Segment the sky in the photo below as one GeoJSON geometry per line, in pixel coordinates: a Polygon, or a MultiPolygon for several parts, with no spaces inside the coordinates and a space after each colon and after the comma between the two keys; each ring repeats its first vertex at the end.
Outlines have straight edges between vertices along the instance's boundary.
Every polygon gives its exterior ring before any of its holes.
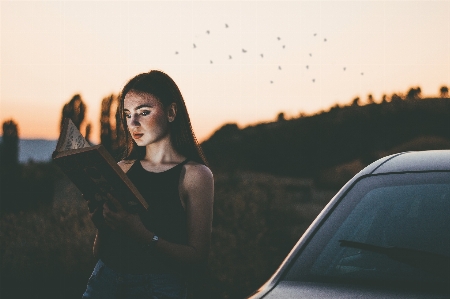
{"type": "Polygon", "coordinates": [[[173,78],[183,94],[197,139],[202,142],[225,123],[236,123],[241,127],[275,120],[278,113],[283,112],[287,118],[327,110],[335,104],[346,105],[359,96],[364,103],[370,93],[377,103],[383,94],[406,93],[409,88],[420,86],[423,96],[438,96],[441,85],[450,86],[450,0],[434,1],[216,1],[2,1],[0,5],[1,26],[0,47],[0,122],[13,118],[18,124],[20,138],[58,139],[62,106],[79,93],[87,106],[86,122],[92,123],[92,141],[99,142],[100,100],[111,94],[118,94],[125,83],[135,75],[154,69],[162,70],[173,78]]]}

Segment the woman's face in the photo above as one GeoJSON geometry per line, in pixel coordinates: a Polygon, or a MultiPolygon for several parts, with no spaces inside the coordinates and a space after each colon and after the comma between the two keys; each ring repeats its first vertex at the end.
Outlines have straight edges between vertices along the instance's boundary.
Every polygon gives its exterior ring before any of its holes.
{"type": "Polygon", "coordinates": [[[138,146],[145,146],[159,141],[169,136],[169,123],[168,116],[161,102],[151,94],[142,93],[138,93],[134,91],[129,91],[124,98],[124,112],[127,123],[127,127],[133,139],[138,146]]]}

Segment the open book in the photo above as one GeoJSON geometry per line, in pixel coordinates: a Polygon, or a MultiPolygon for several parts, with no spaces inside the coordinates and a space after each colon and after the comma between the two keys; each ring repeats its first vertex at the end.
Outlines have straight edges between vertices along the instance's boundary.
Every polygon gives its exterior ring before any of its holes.
{"type": "Polygon", "coordinates": [[[84,194],[86,198],[94,198],[100,206],[109,196],[112,196],[121,202],[125,210],[133,213],[146,211],[148,208],[148,204],[128,177],[124,172],[116,163],[114,159],[102,145],[90,145],[70,119],[66,118],[55,150],[52,156],[53,160],[72,181],[80,191],[84,194]]]}

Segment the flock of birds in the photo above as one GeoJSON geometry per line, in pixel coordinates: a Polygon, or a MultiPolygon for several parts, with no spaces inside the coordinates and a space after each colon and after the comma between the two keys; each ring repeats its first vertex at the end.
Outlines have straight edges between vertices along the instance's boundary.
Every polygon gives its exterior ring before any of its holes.
{"type": "MultiPolygon", "coordinates": [[[[241,50],[243,54],[245,54],[249,51],[243,48],[241,50]]],[[[192,46],[194,50],[198,48],[196,44],[194,42],[192,46]]],[[[206,34],[209,35],[211,34],[210,30],[205,30],[206,34]]],[[[229,29],[229,24],[225,23],[225,29],[229,29]]],[[[260,53],[259,57],[264,58],[264,53],[260,53]]],[[[233,55],[228,55],[229,60],[233,59],[233,55]]],[[[312,83],[316,82],[316,78],[311,78],[312,83]]],[[[278,65],[278,70],[282,71],[282,69],[281,65],[278,65]]],[[[310,69],[310,65],[305,65],[306,69],[308,70],[310,69]]],[[[282,49],[286,48],[286,44],[282,44],[282,49]]],[[[210,58],[209,63],[211,64],[215,63],[210,58]]],[[[276,40],[281,41],[281,37],[278,36],[276,40]]],[[[175,51],[175,55],[181,54],[179,52],[179,51],[175,51]]],[[[323,42],[327,42],[327,38],[323,38],[323,42]]],[[[343,71],[346,71],[347,67],[342,67],[343,71]]],[[[318,33],[314,33],[313,36],[316,37],[318,33]]],[[[314,55],[311,53],[309,53],[309,56],[311,57],[314,55]]],[[[272,84],[275,82],[272,80],[270,80],[270,83],[272,84]]],[[[364,75],[364,72],[361,72],[360,75],[364,75]]]]}

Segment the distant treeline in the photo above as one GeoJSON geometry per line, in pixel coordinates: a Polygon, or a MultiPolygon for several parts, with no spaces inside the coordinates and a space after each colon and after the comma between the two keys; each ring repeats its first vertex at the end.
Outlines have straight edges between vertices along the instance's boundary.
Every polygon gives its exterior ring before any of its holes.
{"type": "MultiPolygon", "coordinates": [[[[329,111],[287,120],[281,112],[276,122],[260,124],[241,129],[235,124],[225,125],[202,145],[215,175],[215,194],[214,217],[209,264],[209,277],[204,280],[214,295],[209,298],[244,298],[264,283],[273,273],[307,227],[335,193],[316,185],[317,178],[340,177],[333,187],[343,182],[343,177],[379,157],[396,151],[422,149],[450,148],[450,100],[447,88],[442,87],[441,98],[420,99],[420,88],[411,88],[405,97],[394,95],[377,105],[371,96],[363,107],[357,97],[347,107],[334,106],[329,111]],[[283,175],[268,175],[257,172],[266,172],[283,175]],[[285,176],[308,177],[299,179],[285,176]]],[[[91,252],[91,245],[95,236],[95,228],[90,219],[86,205],[79,191],[53,163],[32,163],[20,164],[18,160],[19,128],[14,119],[3,122],[3,136],[0,147],[0,234],[2,241],[0,279],[0,298],[80,298],[95,262],[91,252]]],[[[113,95],[102,100],[101,141],[112,153],[118,153],[119,135],[115,128],[117,97],[113,95]]],[[[90,124],[84,124],[86,108],[80,95],[75,95],[63,108],[61,118],[70,117],[89,140],[90,124]]]]}
{"type": "Polygon", "coordinates": [[[317,177],[323,171],[331,167],[359,159],[366,165],[372,162],[390,150],[417,138],[430,137],[441,142],[437,145],[429,144],[419,149],[433,149],[433,147],[445,147],[450,144],[450,98],[425,98],[393,99],[389,102],[371,103],[360,107],[356,100],[349,106],[341,107],[336,105],[328,111],[309,116],[286,120],[279,115],[277,122],[263,123],[241,129],[235,124],[226,124],[213,134],[202,146],[212,168],[219,170],[229,170],[236,169],[264,172],[280,175],[302,177],[317,177]]]}
{"type": "MultiPolygon", "coordinates": [[[[287,120],[283,113],[279,113],[276,121],[271,123],[263,123],[241,129],[235,124],[226,124],[218,130],[206,141],[201,145],[213,170],[246,170],[298,177],[317,177],[326,169],[358,159],[365,165],[373,161],[392,149],[417,138],[435,138],[433,142],[441,140],[438,148],[446,145],[450,140],[450,100],[447,86],[442,86],[439,91],[439,98],[421,98],[421,87],[411,87],[405,95],[398,93],[388,97],[384,94],[380,103],[376,103],[372,95],[368,95],[366,105],[362,106],[359,96],[352,100],[348,106],[335,105],[328,111],[309,116],[302,114],[297,118],[287,120]]],[[[101,112],[99,116],[101,144],[118,160],[120,160],[124,142],[124,128],[120,126],[117,110],[119,96],[112,94],[101,100],[101,112]]],[[[10,167],[16,168],[18,156],[18,125],[13,119],[3,122],[3,139],[0,145],[0,159],[10,167]]],[[[92,124],[85,120],[87,108],[80,94],[75,94],[63,107],[61,113],[61,125],[65,117],[71,118],[89,142],[92,124]]],[[[431,144],[419,149],[432,149],[436,144],[431,144]]]]}

